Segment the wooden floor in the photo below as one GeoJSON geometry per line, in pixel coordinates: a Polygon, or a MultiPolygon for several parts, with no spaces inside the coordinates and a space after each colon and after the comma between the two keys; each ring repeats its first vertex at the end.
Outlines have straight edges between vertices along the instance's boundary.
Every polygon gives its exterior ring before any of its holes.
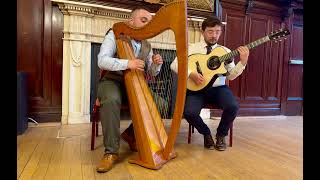
{"type": "MultiPolygon", "coordinates": [[[[236,179],[251,180],[249,179],[287,180],[302,179],[303,159],[303,118],[299,116],[288,117],[282,116],[273,116],[271,117],[240,117],[235,120],[234,129],[234,142],[233,147],[229,148],[225,151],[221,152],[214,150],[208,150],[203,148],[203,137],[196,131],[193,135],[191,144],[187,144],[187,135],[188,127],[185,120],[182,121],[175,148],[179,156],[166,164],[159,170],[150,170],[133,164],[129,164],[127,160],[135,155],[135,153],[131,153],[127,144],[121,141],[120,157],[120,161],[112,170],[107,173],[102,174],[96,173],[95,167],[102,156],[104,149],[102,143],[102,136],[98,136],[95,151],[90,151],[90,124],[72,125],[61,126],[58,124],[42,124],[37,127],[29,127],[23,135],[17,136],[17,177],[20,179],[68,179],[72,180],[91,179],[185,179],[219,179],[223,180],[236,179]]],[[[206,119],[206,121],[214,135],[215,134],[217,125],[219,120],[206,119]]],[[[121,121],[121,130],[125,129],[131,121],[126,120],[121,121]]]]}

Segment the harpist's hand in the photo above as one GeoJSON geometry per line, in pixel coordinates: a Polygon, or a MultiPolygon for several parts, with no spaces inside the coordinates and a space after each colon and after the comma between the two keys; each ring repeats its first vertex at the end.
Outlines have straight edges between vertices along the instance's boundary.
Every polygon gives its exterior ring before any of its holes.
{"type": "Polygon", "coordinates": [[[157,55],[153,55],[152,58],[153,63],[158,65],[163,64],[163,60],[160,54],[155,54],[157,55]]]}
{"type": "Polygon", "coordinates": [[[145,71],[144,70],[144,68],[145,64],[143,60],[137,59],[132,59],[134,60],[129,60],[128,63],[128,69],[135,70],[145,71]]]}
{"type": "Polygon", "coordinates": [[[205,80],[203,76],[200,74],[196,72],[191,72],[189,76],[189,78],[190,78],[198,85],[202,84],[203,82],[204,84],[204,80],[205,80]]]}

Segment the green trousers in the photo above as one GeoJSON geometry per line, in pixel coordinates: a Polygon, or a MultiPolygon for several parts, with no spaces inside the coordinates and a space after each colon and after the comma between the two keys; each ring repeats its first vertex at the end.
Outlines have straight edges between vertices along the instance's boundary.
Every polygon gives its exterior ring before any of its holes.
{"type": "Polygon", "coordinates": [[[100,119],[102,126],[103,137],[103,141],[105,149],[105,153],[118,154],[120,145],[120,110],[122,98],[124,91],[123,83],[115,80],[104,80],[99,82],[98,87],[97,96],[100,102],[100,109],[99,113],[100,119]]]}
{"type": "MultiPolygon", "coordinates": [[[[121,81],[105,79],[99,82],[98,87],[97,96],[100,102],[100,109],[99,113],[100,119],[102,126],[103,137],[103,141],[105,149],[105,153],[118,154],[120,146],[120,113],[121,109],[120,109],[123,97],[125,94],[125,88],[123,83],[121,81]]],[[[168,105],[168,102],[162,98],[152,91],[151,90],[152,95],[160,113],[165,115],[164,111],[168,105]]],[[[134,137],[134,131],[132,123],[126,130],[130,136],[134,137]]]]}

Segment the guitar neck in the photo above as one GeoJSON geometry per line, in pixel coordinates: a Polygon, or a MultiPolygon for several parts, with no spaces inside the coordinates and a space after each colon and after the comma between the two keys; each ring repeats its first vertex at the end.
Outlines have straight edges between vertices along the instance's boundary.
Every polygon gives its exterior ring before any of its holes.
{"type": "MultiPolygon", "coordinates": [[[[264,43],[270,41],[269,36],[265,36],[265,37],[259,39],[244,46],[248,47],[249,50],[254,48],[264,43]]],[[[224,55],[219,58],[220,62],[223,62],[233,58],[239,55],[239,52],[236,50],[234,50],[224,55]]]]}

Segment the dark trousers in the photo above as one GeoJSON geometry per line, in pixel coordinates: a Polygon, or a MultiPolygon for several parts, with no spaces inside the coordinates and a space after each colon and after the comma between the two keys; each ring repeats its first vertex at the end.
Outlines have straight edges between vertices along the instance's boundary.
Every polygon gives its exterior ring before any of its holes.
{"type": "Polygon", "coordinates": [[[228,86],[224,85],[217,87],[212,87],[208,88],[205,92],[196,94],[197,93],[187,93],[184,112],[184,116],[187,121],[197,129],[199,133],[203,135],[207,135],[211,134],[211,132],[207,125],[203,121],[203,120],[200,116],[201,109],[207,104],[214,104],[218,107],[223,110],[221,120],[218,126],[216,136],[228,136],[228,131],[236,116],[239,108],[239,105],[228,86]]]}

